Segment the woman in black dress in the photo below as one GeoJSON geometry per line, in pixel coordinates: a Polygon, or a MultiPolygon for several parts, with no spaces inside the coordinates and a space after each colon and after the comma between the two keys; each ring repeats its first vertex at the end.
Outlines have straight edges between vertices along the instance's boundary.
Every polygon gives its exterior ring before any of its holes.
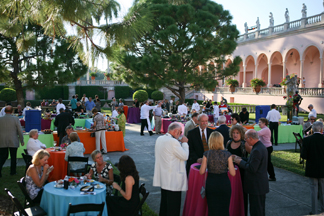
{"type": "MultiPolygon", "coordinates": [[[[245,130],[243,126],[239,125],[233,125],[230,130],[229,133],[231,139],[227,142],[226,147],[226,148],[232,155],[236,155],[242,158],[247,158],[252,149],[252,147],[247,144],[244,140],[244,138],[245,130]]],[[[248,199],[247,193],[244,192],[244,189],[243,191],[244,205],[245,211],[245,215],[247,216],[247,212],[248,206],[247,207],[248,201],[247,197],[248,199]]],[[[244,169],[239,169],[241,177],[242,187],[243,189],[244,173],[244,169]]]]}
{"type": "Polygon", "coordinates": [[[120,171],[120,175],[122,183],[122,187],[121,188],[115,181],[112,187],[119,191],[122,196],[107,196],[106,202],[108,209],[108,216],[123,216],[127,215],[129,216],[138,215],[135,212],[136,208],[139,204],[140,201],[139,196],[139,176],[134,162],[132,158],[126,155],[124,155],[119,159],[118,168],[120,171]]]}
{"type": "Polygon", "coordinates": [[[229,170],[230,175],[235,176],[236,173],[234,167],[231,155],[232,154],[224,149],[223,140],[224,139],[220,132],[215,131],[211,133],[208,141],[209,151],[204,152],[202,163],[200,169],[200,175],[204,174],[206,171],[206,166],[208,169],[208,176],[206,182],[206,195],[208,207],[208,215],[212,216],[216,215],[221,216],[228,216],[231,196],[231,184],[227,173],[229,170]]]}

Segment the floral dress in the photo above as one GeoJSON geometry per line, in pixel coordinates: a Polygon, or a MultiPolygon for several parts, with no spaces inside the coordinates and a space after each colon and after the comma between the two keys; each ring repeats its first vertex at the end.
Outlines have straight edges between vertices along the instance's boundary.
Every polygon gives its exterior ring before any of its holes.
{"type": "MultiPolygon", "coordinates": [[[[26,175],[25,177],[26,187],[27,192],[32,200],[36,198],[39,192],[42,188],[41,188],[36,185],[31,177],[31,176],[26,175]]],[[[39,178],[41,179],[43,172],[42,168],[40,171],[40,173],[38,173],[39,178]]]]}
{"type": "Polygon", "coordinates": [[[119,129],[123,132],[123,136],[125,136],[125,130],[126,118],[124,114],[122,113],[123,114],[119,114],[117,117],[117,123],[119,127],[119,129]]]}
{"type": "MultiPolygon", "coordinates": [[[[99,178],[99,174],[104,178],[107,179],[109,179],[109,171],[114,168],[112,166],[110,163],[106,163],[106,164],[100,173],[98,173],[96,166],[96,163],[95,163],[91,165],[91,169],[93,172],[93,174],[96,180],[97,179],[99,178]]],[[[112,185],[106,185],[107,193],[111,194],[113,189],[112,185]]]]}

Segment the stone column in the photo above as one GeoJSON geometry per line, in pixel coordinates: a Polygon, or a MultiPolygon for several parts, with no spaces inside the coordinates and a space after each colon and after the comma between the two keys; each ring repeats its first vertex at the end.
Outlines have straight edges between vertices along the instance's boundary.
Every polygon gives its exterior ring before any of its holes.
{"type": "Polygon", "coordinates": [[[258,64],[256,63],[255,65],[254,78],[257,78],[257,72],[258,64]]]}
{"type": "Polygon", "coordinates": [[[320,62],[320,67],[319,82],[318,87],[320,88],[324,87],[322,86],[323,72],[323,57],[321,57],[320,60],[321,64],[320,62]]]}
{"type": "MultiPolygon", "coordinates": [[[[287,62],[283,61],[283,80],[286,76],[286,63],[287,62]]],[[[282,94],[286,93],[284,91],[284,87],[286,86],[282,85],[281,88],[282,86],[282,94]]]]}
{"type": "Polygon", "coordinates": [[[246,65],[243,65],[243,78],[242,87],[246,87],[246,65]]]}
{"type": "Polygon", "coordinates": [[[268,65],[268,83],[267,87],[272,87],[271,80],[271,62],[269,62],[268,65]]]}
{"type": "Polygon", "coordinates": [[[300,59],[300,80],[301,78],[300,84],[300,88],[305,88],[305,86],[303,86],[303,67],[304,59],[300,59]]]}

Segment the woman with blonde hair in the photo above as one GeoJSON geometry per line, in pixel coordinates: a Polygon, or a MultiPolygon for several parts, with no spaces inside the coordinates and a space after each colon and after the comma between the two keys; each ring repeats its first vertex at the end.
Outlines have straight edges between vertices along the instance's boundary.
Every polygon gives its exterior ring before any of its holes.
{"type": "Polygon", "coordinates": [[[227,173],[229,169],[230,175],[235,176],[235,170],[230,152],[224,150],[223,139],[224,139],[221,133],[215,131],[211,133],[208,141],[209,151],[204,152],[203,157],[202,163],[199,171],[201,175],[206,173],[206,168],[208,168],[208,176],[206,180],[206,195],[208,207],[208,215],[229,216],[229,208],[231,196],[231,184],[227,173]]]}
{"type": "Polygon", "coordinates": [[[36,203],[40,203],[43,190],[44,183],[45,183],[47,179],[49,174],[53,169],[53,167],[49,167],[48,163],[48,159],[51,155],[45,150],[41,149],[36,152],[33,157],[32,162],[32,163],[27,170],[26,173],[25,179],[26,183],[26,188],[27,192],[32,200],[36,203]]]}

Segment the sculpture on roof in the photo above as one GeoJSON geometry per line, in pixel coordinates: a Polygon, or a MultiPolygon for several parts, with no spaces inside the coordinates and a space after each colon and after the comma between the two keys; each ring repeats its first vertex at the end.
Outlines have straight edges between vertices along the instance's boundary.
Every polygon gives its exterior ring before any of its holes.
{"type": "Polygon", "coordinates": [[[248,26],[246,21],[244,24],[245,33],[248,33],[248,26]]]}
{"type": "Polygon", "coordinates": [[[285,15],[286,24],[287,23],[291,22],[290,21],[289,13],[288,8],[286,8],[285,15]]]}
{"type": "Polygon", "coordinates": [[[306,3],[303,3],[302,10],[301,9],[302,14],[302,18],[306,18],[307,16],[307,8],[305,4],[306,3]]]}
{"type": "Polygon", "coordinates": [[[272,27],[274,26],[274,20],[272,12],[270,12],[269,19],[269,26],[272,27]]]}
{"type": "Polygon", "coordinates": [[[260,26],[259,17],[257,17],[256,25],[257,27],[258,32],[260,30],[260,26]]]}

